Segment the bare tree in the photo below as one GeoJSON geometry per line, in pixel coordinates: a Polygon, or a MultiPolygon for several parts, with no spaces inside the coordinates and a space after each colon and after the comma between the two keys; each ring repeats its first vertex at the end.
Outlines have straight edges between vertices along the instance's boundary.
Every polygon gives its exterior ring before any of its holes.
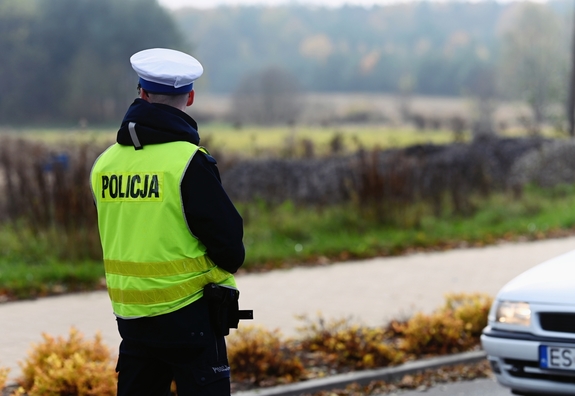
{"type": "Polygon", "coordinates": [[[518,97],[526,101],[532,110],[535,126],[537,130],[546,118],[549,105],[554,102],[560,102],[563,88],[566,84],[567,75],[565,66],[568,62],[566,56],[564,34],[564,27],[560,18],[546,5],[532,3],[521,3],[516,5],[518,13],[515,20],[504,34],[503,38],[500,71],[501,85],[503,89],[503,94],[508,97],[518,97]]]}
{"type": "Polygon", "coordinates": [[[571,72],[569,88],[567,108],[568,128],[569,135],[574,138],[575,134],[575,14],[573,20],[571,21],[572,25],[571,52],[571,72]]]}
{"type": "Polygon", "coordinates": [[[405,122],[411,119],[412,105],[412,99],[415,83],[413,76],[407,73],[402,75],[398,83],[398,92],[399,90],[398,99],[398,107],[402,122],[405,122]]]}
{"type": "Polygon", "coordinates": [[[474,138],[478,138],[486,136],[491,136],[496,134],[494,123],[494,114],[497,108],[496,74],[493,67],[485,65],[477,68],[473,78],[467,88],[473,100],[475,111],[474,120],[471,128],[473,133],[474,138]]]}
{"type": "Polygon", "coordinates": [[[301,91],[297,78],[284,69],[275,66],[266,68],[261,71],[247,75],[241,80],[233,95],[232,110],[233,122],[240,123],[273,124],[287,123],[291,124],[295,123],[303,107],[301,91]]]}

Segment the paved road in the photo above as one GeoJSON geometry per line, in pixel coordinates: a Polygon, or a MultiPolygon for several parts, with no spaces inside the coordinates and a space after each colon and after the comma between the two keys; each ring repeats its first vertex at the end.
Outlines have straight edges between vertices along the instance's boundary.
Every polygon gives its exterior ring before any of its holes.
{"type": "MultiPolygon", "coordinates": [[[[454,250],[446,252],[416,254],[400,257],[375,259],[310,268],[297,268],[266,273],[240,275],[237,280],[241,292],[240,307],[254,309],[255,323],[270,329],[280,329],[286,337],[297,335],[297,327],[302,325],[295,315],[306,314],[313,318],[320,311],[326,319],[349,317],[359,323],[371,326],[380,325],[393,318],[406,317],[418,311],[430,312],[441,304],[447,292],[482,292],[494,295],[510,279],[534,265],[575,248],[575,237],[527,243],[517,243],[481,248],[454,250]]],[[[12,378],[19,373],[17,362],[24,359],[31,343],[41,341],[41,333],[66,336],[70,327],[74,326],[84,333],[87,338],[92,338],[97,331],[101,331],[105,343],[115,351],[120,342],[106,292],[92,292],[19,302],[0,304],[0,365],[12,368],[12,378]]]]}
{"type": "Polygon", "coordinates": [[[510,390],[497,384],[495,380],[489,379],[480,379],[476,380],[439,385],[432,388],[420,391],[415,391],[401,392],[385,395],[388,396],[511,396],[510,390]]]}
{"type": "Polygon", "coordinates": [[[379,325],[395,318],[408,317],[418,311],[429,312],[442,305],[446,292],[483,292],[494,296],[503,285],[515,276],[541,262],[575,248],[575,237],[568,238],[525,243],[517,243],[481,248],[453,250],[445,252],[415,254],[407,256],[374,259],[310,268],[300,268],[239,277],[238,283],[241,293],[240,303],[242,307],[254,309],[255,322],[270,328],[280,328],[285,335],[294,335],[296,328],[303,323],[294,316],[307,313],[313,317],[320,311],[326,318],[352,317],[359,322],[372,326],[379,325]]]}

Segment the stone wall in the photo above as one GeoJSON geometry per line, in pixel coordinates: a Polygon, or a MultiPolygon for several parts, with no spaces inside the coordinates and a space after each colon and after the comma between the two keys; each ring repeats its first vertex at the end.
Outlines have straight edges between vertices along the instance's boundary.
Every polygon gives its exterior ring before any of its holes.
{"type": "Polygon", "coordinates": [[[353,199],[363,200],[366,194],[381,198],[411,200],[420,198],[438,201],[444,193],[451,194],[454,200],[474,192],[488,193],[493,190],[507,188],[514,164],[523,156],[553,142],[540,138],[492,138],[477,139],[469,144],[460,143],[442,146],[432,145],[419,145],[405,148],[382,151],[363,151],[353,155],[320,159],[267,159],[238,161],[222,173],[222,181],[230,196],[237,201],[248,201],[256,199],[274,203],[290,200],[296,203],[319,204],[341,203],[353,199]]]}
{"type": "Polygon", "coordinates": [[[537,150],[532,150],[514,163],[510,173],[509,182],[510,186],[519,187],[531,183],[544,187],[551,187],[560,184],[571,184],[575,183],[575,141],[571,140],[563,140],[559,141],[552,141],[542,146],[537,150]]]}

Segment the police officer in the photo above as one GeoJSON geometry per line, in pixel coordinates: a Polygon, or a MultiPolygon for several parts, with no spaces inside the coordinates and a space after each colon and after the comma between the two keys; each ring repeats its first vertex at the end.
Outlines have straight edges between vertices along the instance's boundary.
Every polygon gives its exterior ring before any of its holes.
{"type": "Polygon", "coordinates": [[[129,59],[139,78],[139,96],[128,109],[117,135],[117,143],[108,148],[96,161],[91,172],[91,184],[96,204],[109,295],[122,339],[117,366],[118,378],[118,395],[169,395],[172,378],[176,381],[178,395],[230,395],[230,370],[223,336],[216,335],[209,318],[208,305],[203,297],[203,287],[210,283],[236,287],[233,275],[243,263],[244,255],[242,219],[222,187],[215,159],[201,146],[197,124],[184,110],[194,102],[193,82],[204,72],[201,63],[187,54],[169,49],[155,48],[136,53],[129,59]]]}

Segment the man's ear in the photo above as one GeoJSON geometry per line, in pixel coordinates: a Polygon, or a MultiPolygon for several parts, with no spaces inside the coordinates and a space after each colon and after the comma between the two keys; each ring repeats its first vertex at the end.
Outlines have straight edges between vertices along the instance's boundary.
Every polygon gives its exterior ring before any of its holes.
{"type": "Polygon", "coordinates": [[[139,93],[139,97],[144,100],[149,101],[149,96],[147,92],[144,89],[140,88],[139,93]]]}
{"type": "Polygon", "coordinates": [[[194,101],[195,92],[193,89],[189,94],[189,95],[186,106],[190,106],[192,105],[194,101]]]}

